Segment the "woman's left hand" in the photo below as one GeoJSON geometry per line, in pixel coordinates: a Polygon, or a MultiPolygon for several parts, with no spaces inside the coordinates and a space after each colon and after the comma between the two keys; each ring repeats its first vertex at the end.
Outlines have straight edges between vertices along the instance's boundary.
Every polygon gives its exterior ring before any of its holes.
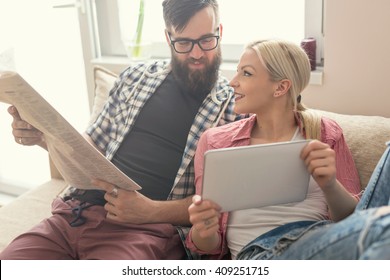
{"type": "Polygon", "coordinates": [[[319,186],[324,190],[330,187],[335,186],[336,182],[336,163],[335,152],[328,144],[321,142],[317,140],[313,140],[308,143],[302,150],[301,157],[304,161],[310,173],[319,186]]]}

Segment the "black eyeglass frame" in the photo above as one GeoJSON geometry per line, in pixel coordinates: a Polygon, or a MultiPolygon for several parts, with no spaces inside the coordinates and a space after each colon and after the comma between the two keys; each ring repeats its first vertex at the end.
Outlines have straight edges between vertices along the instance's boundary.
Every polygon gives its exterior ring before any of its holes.
{"type": "MultiPolygon", "coordinates": [[[[170,43],[175,51],[176,52],[180,54],[190,53],[193,49],[193,48],[196,43],[202,51],[210,51],[216,48],[218,48],[217,47],[219,43],[220,35],[217,35],[205,36],[195,40],[191,39],[182,39],[172,40],[171,35],[172,34],[168,31],[167,33],[169,37],[170,43]],[[200,41],[205,40],[210,38],[216,38],[216,43],[214,47],[209,49],[205,49],[201,46],[200,41]],[[176,45],[174,44],[180,42],[189,42],[192,44],[190,49],[189,50],[184,52],[182,51],[178,51],[175,46],[176,45]]],[[[219,28],[215,31],[219,33],[219,28]]]]}

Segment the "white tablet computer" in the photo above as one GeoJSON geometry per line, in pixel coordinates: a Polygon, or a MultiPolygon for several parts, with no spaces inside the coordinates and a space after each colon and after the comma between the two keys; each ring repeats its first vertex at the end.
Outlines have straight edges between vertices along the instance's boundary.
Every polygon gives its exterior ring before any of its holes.
{"type": "Polygon", "coordinates": [[[204,156],[204,165],[203,186],[202,195],[203,199],[209,199],[214,201],[221,206],[223,212],[244,209],[260,207],[301,201],[305,199],[309,183],[310,175],[304,162],[300,157],[300,153],[302,149],[308,142],[308,140],[299,141],[283,142],[270,144],[246,146],[211,150],[207,151],[204,156]]]}

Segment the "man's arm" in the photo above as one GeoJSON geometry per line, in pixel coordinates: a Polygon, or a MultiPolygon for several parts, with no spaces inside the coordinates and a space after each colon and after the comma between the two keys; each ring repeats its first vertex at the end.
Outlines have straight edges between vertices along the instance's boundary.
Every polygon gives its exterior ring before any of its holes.
{"type": "MultiPolygon", "coordinates": [[[[191,224],[189,220],[188,208],[192,202],[192,196],[184,199],[179,200],[163,201],[154,201],[158,204],[156,210],[158,214],[156,215],[161,215],[166,221],[168,223],[175,225],[186,226],[190,226],[191,224]]],[[[162,219],[157,216],[158,219],[162,219]]]]}

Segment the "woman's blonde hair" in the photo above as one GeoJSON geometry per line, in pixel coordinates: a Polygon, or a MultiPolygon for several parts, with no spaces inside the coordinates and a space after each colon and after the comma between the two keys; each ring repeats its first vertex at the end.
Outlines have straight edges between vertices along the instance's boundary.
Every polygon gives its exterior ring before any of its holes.
{"type": "Polygon", "coordinates": [[[303,49],[294,43],[280,40],[263,40],[252,42],[245,47],[248,49],[253,49],[257,54],[261,62],[268,71],[272,81],[280,81],[284,79],[290,80],[291,86],[289,90],[290,96],[292,99],[293,107],[301,127],[307,139],[320,139],[321,135],[321,118],[314,110],[310,110],[301,103],[301,92],[305,89],[309,82],[311,69],[309,58],[303,49]]]}

